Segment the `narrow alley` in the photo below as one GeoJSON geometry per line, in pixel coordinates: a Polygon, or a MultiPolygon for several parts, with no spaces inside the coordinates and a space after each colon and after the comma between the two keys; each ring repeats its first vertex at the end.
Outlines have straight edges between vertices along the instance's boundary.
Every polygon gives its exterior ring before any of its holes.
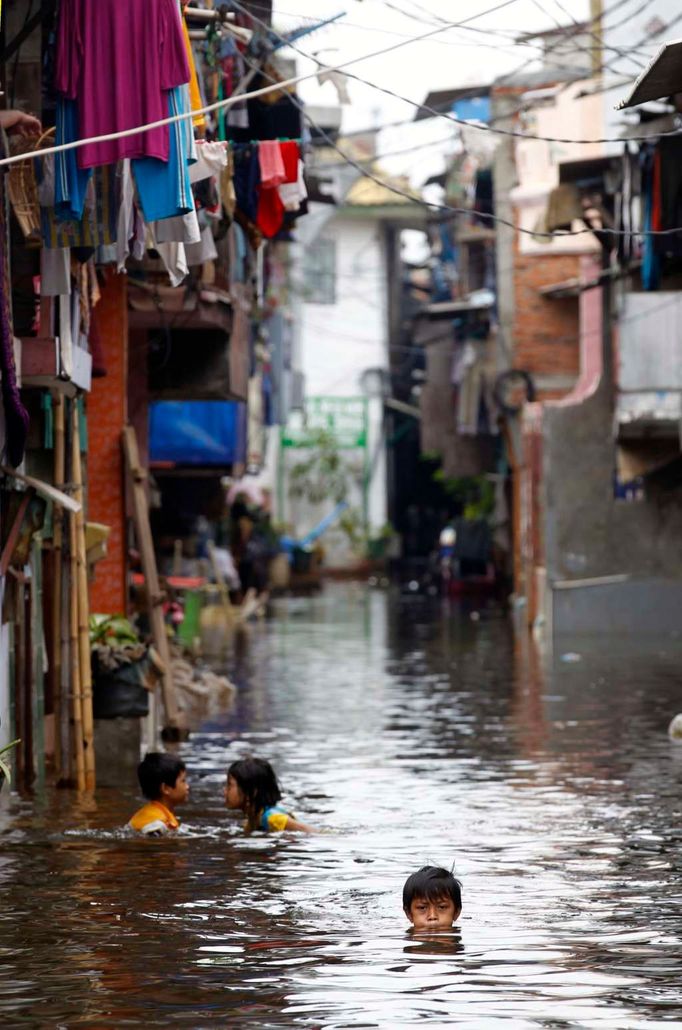
{"type": "Polygon", "coordinates": [[[239,688],[234,708],[208,715],[179,750],[187,764],[192,791],[180,834],[158,840],[136,838],[120,830],[130,814],[131,790],[99,789],[95,799],[65,791],[30,798],[7,794],[0,814],[0,938],[3,961],[0,1020],[6,1027],[299,1026],[331,1027],[486,1026],[657,1027],[679,1025],[680,906],[682,753],[666,736],[667,717],[678,696],[680,640],[657,641],[646,654],[621,640],[611,652],[582,640],[545,661],[496,609],[373,590],[355,584],[330,587],[316,598],[279,600],[270,621],[253,626],[248,644],[227,669],[239,688]],[[324,832],[310,837],[244,835],[239,822],[222,805],[226,766],[245,752],[264,755],[276,766],[290,808],[324,832]],[[426,862],[452,866],[463,883],[463,910],[458,933],[419,939],[408,935],[399,897],[406,872],[426,862]]]}

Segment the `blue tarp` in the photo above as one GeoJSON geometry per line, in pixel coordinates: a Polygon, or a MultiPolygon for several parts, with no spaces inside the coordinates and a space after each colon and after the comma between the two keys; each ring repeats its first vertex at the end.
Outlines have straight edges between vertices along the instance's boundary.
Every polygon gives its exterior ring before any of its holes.
{"type": "Polygon", "coordinates": [[[466,98],[456,101],[452,106],[453,112],[457,118],[469,121],[479,121],[485,123],[490,122],[491,108],[490,96],[484,96],[482,97],[476,97],[466,98]]]}
{"type": "Polygon", "coordinates": [[[180,465],[202,466],[225,466],[246,460],[246,407],[243,403],[224,401],[162,401],[150,404],[150,461],[155,462],[173,462],[180,465]]]}

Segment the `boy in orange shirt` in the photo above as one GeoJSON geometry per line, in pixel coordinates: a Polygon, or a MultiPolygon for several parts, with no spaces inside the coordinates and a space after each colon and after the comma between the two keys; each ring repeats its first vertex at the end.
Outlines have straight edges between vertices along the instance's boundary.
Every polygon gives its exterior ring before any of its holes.
{"type": "Polygon", "coordinates": [[[189,784],[187,780],[185,764],[178,758],[166,753],[152,752],[147,754],[138,767],[138,777],[143,796],[148,799],[147,803],[133,815],[128,826],[146,836],[160,836],[177,830],[180,824],[174,812],[177,806],[186,802],[189,796],[189,784]]]}

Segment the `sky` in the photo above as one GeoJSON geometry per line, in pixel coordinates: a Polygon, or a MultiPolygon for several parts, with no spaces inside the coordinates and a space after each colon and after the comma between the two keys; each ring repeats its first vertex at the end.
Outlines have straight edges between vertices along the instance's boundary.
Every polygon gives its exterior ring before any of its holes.
{"type": "MultiPolygon", "coordinates": [[[[576,21],[589,17],[589,0],[512,0],[496,11],[491,10],[505,0],[365,0],[315,0],[314,5],[304,0],[274,0],[273,26],[286,31],[343,13],[343,18],[297,42],[299,48],[330,64],[337,64],[401,43],[407,44],[390,53],[370,57],[347,69],[419,103],[433,90],[484,83],[529,61],[538,51],[513,43],[518,35],[570,23],[566,9],[576,21]],[[412,37],[439,28],[440,24],[466,21],[468,26],[447,29],[421,41],[406,42],[412,37]]],[[[415,186],[443,168],[443,155],[451,150],[455,132],[441,120],[433,119],[382,130],[378,139],[379,155],[410,146],[419,149],[382,160],[382,166],[392,174],[408,174],[415,186]]],[[[349,131],[385,125],[398,120],[414,119],[416,108],[351,79],[347,82],[351,103],[343,108],[343,130],[349,131]]],[[[313,80],[298,85],[300,94],[305,103],[334,106],[339,102],[333,83],[313,80]]],[[[312,62],[288,50],[287,55],[297,57],[300,73],[315,69],[312,62]]]]}

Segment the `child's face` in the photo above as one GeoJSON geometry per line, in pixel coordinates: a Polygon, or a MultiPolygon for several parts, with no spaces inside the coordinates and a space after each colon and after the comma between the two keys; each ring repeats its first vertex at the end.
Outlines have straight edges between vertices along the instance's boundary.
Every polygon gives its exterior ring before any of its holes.
{"type": "Polygon", "coordinates": [[[244,793],[233,776],[228,774],[224,791],[225,803],[227,808],[232,810],[239,809],[243,810],[245,802],[244,793]]]}
{"type": "Polygon", "coordinates": [[[161,788],[162,794],[161,800],[168,805],[172,807],[185,803],[188,799],[190,790],[190,786],[187,777],[186,770],[182,770],[179,774],[174,785],[169,787],[167,784],[162,784],[161,788]]]}
{"type": "Polygon", "coordinates": [[[438,931],[449,930],[459,915],[461,910],[457,909],[453,900],[447,895],[443,895],[433,901],[418,897],[414,898],[409,911],[405,910],[407,916],[416,931],[438,931]]]}

